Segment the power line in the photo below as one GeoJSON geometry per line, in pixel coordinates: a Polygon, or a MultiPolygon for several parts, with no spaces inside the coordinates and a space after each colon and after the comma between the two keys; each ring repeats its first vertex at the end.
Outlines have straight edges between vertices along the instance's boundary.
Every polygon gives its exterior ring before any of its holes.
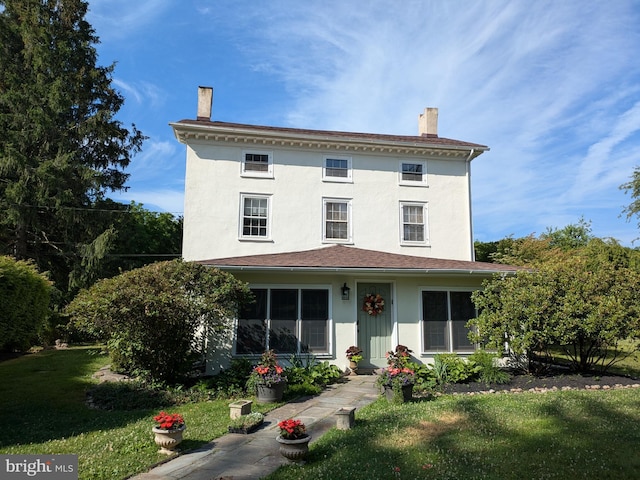
{"type": "MultiPolygon", "coordinates": [[[[128,214],[135,213],[137,212],[129,209],[107,209],[103,208],[81,207],[75,207],[63,206],[55,207],[40,205],[42,206],[27,204],[9,204],[9,206],[14,207],[20,207],[37,209],[52,210],[58,210],[56,209],[64,210],[83,211],[100,212],[119,213],[128,214]]],[[[149,210],[146,210],[147,212],[152,213],[156,213],[161,214],[166,213],[174,215],[180,214],[181,216],[185,212],[157,212],[149,210]]],[[[121,204],[125,206],[130,206],[127,204],[121,204]]]]}

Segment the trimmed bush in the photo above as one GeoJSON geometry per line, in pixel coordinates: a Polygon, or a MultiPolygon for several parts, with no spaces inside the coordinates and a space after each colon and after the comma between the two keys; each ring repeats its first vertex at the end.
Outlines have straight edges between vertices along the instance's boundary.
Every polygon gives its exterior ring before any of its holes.
{"type": "Polygon", "coordinates": [[[216,269],[210,269],[198,264],[179,261],[157,262],[125,273],[116,277],[99,281],[89,289],[81,292],[66,309],[72,318],[72,325],[99,340],[106,341],[112,362],[112,367],[119,371],[149,380],[170,383],[181,381],[191,373],[195,361],[204,357],[204,339],[227,326],[227,319],[235,316],[239,305],[251,298],[249,288],[229,274],[216,269]]]}
{"type": "Polygon", "coordinates": [[[8,256],[0,256],[0,350],[11,350],[24,351],[37,344],[46,327],[48,317],[50,313],[49,306],[51,290],[51,283],[45,275],[38,272],[36,267],[33,263],[25,261],[18,261],[8,256]]]}

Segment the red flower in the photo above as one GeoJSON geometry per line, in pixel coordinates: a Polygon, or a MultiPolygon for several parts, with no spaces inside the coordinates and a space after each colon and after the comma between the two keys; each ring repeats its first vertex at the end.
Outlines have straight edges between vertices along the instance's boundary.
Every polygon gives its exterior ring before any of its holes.
{"type": "Polygon", "coordinates": [[[292,439],[296,439],[301,438],[306,435],[306,428],[304,424],[299,420],[295,419],[287,419],[278,423],[278,427],[280,428],[280,434],[283,438],[292,439]]]}
{"type": "Polygon", "coordinates": [[[169,414],[163,411],[162,411],[157,415],[153,417],[153,418],[159,428],[168,430],[177,429],[184,425],[184,420],[181,414],[169,414]]]}

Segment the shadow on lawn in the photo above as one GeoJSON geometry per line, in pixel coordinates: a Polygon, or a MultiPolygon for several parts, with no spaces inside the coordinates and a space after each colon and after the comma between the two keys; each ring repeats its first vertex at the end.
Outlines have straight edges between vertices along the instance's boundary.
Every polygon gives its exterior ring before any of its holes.
{"type": "Polygon", "coordinates": [[[41,352],[0,363],[0,408],[8,421],[3,422],[2,436],[0,438],[0,449],[15,445],[23,445],[65,438],[93,431],[117,428],[127,425],[151,414],[150,410],[126,411],[102,411],[90,409],[86,401],[86,391],[95,384],[91,380],[91,375],[107,361],[104,357],[100,357],[98,349],[88,349],[84,348],[41,352]]]}
{"type": "MultiPolygon", "coordinates": [[[[392,409],[370,413],[357,420],[355,428],[346,432],[329,434],[326,441],[320,441],[312,449],[306,475],[314,475],[315,463],[323,475],[354,479],[379,478],[396,478],[490,478],[511,479],[534,478],[580,479],[587,478],[610,479],[635,478],[640,464],[636,448],[640,441],[640,429],[635,428],[640,418],[640,398],[631,390],[615,392],[566,392],[547,394],[502,395],[498,398],[464,396],[402,406],[400,411],[392,409]]],[[[294,470],[286,469],[272,478],[299,478],[294,470]]]]}

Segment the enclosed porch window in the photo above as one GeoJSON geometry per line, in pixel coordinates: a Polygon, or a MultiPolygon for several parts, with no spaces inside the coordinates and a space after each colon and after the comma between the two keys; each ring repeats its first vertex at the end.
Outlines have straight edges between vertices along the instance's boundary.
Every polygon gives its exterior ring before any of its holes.
{"type": "Polygon", "coordinates": [[[329,288],[273,288],[251,288],[256,301],[243,309],[239,314],[236,333],[236,354],[259,354],[268,349],[273,349],[278,353],[308,353],[321,354],[330,352],[329,341],[330,315],[329,288]]]}
{"type": "Polygon", "coordinates": [[[476,345],[472,344],[468,337],[469,329],[465,326],[469,320],[476,317],[476,310],[471,298],[471,291],[423,290],[422,295],[423,352],[467,352],[476,350],[476,345]]]}

